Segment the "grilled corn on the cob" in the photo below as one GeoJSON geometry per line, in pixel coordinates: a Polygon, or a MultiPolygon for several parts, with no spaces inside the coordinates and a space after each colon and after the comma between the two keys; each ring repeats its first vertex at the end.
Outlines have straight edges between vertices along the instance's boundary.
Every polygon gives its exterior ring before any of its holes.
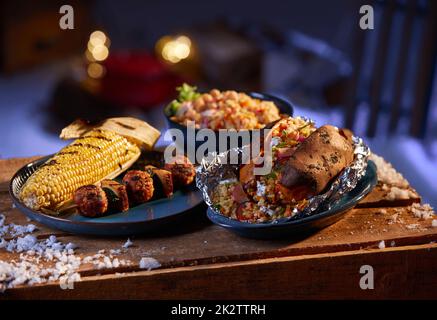
{"type": "Polygon", "coordinates": [[[63,149],[50,159],[33,174],[24,185],[20,193],[20,197],[25,205],[35,210],[46,209],[50,211],[54,211],[58,210],[72,199],[74,191],[80,187],[89,184],[94,184],[105,178],[112,178],[123,171],[139,157],[140,153],[139,147],[124,137],[110,131],[102,130],[92,130],[63,149]]]}

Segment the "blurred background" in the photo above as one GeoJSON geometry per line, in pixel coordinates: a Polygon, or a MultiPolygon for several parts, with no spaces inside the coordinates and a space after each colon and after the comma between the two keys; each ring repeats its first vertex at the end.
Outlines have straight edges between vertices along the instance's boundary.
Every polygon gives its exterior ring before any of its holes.
{"type": "Polygon", "coordinates": [[[144,119],[161,130],[166,130],[162,109],[175,95],[175,87],[185,81],[196,85],[202,90],[215,88],[266,92],[288,98],[295,106],[295,115],[304,115],[315,119],[319,125],[326,123],[352,128],[356,134],[365,137],[374,152],[383,156],[401,172],[428,202],[437,208],[437,89],[436,72],[437,32],[437,1],[427,0],[361,0],[251,1],[163,1],[115,0],[67,1],[74,10],[74,30],[61,30],[59,21],[63,15],[58,11],[65,2],[44,0],[34,1],[0,1],[0,158],[21,157],[53,153],[67,143],[57,139],[61,128],[77,118],[96,120],[110,116],[130,115],[144,119]],[[374,30],[360,30],[359,25],[359,9],[365,3],[375,8],[374,30]]]}

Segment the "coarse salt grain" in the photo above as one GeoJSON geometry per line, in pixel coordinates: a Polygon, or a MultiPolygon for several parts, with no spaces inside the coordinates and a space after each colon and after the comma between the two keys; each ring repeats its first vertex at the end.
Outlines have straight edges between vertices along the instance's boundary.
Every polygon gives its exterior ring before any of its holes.
{"type": "Polygon", "coordinates": [[[126,249],[132,246],[133,244],[133,242],[128,238],[126,242],[123,244],[122,248],[126,249]]]}
{"type": "Polygon", "coordinates": [[[147,269],[148,271],[161,267],[161,264],[155,259],[151,257],[142,257],[139,263],[139,267],[142,269],[147,269]]]}
{"type": "Polygon", "coordinates": [[[8,246],[8,242],[4,239],[2,239],[4,238],[0,239],[0,248],[4,248],[8,246]]]}
{"type": "Polygon", "coordinates": [[[378,247],[379,249],[383,249],[387,246],[385,246],[385,241],[383,240],[379,242],[378,247]]]}
{"type": "Polygon", "coordinates": [[[73,243],[69,242],[71,243],[68,243],[65,247],[66,250],[73,250],[77,248],[77,246],[73,243]]]}

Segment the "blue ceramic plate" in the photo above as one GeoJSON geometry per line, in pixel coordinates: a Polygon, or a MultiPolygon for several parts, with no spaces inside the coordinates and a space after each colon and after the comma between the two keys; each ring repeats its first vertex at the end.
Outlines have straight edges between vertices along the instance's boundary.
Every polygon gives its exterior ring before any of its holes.
{"type": "Polygon", "coordinates": [[[51,228],[57,229],[72,233],[95,235],[129,235],[149,232],[166,223],[176,220],[195,207],[203,202],[201,192],[193,185],[175,192],[172,198],[165,198],[152,201],[130,208],[127,212],[112,214],[104,217],[96,218],[87,218],[75,213],[65,214],[58,216],[52,216],[31,209],[27,207],[15,196],[33,172],[47,160],[51,156],[48,156],[30,163],[23,167],[15,174],[10,183],[10,194],[17,208],[33,220],[37,221],[51,228]]]}
{"type": "Polygon", "coordinates": [[[292,237],[300,234],[318,230],[328,226],[338,221],[347,211],[351,209],[362,199],[373,190],[377,183],[376,165],[369,160],[365,176],[360,180],[355,188],[346,194],[329,210],[319,212],[310,216],[286,222],[270,223],[253,223],[241,222],[216,213],[208,207],[207,216],[212,222],[238,234],[245,237],[263,239],[273,238],[292,237]]]}

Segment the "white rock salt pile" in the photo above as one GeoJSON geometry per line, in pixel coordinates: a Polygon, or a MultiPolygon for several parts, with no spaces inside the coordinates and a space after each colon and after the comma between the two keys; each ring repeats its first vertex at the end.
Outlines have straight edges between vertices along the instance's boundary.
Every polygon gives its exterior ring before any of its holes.
{"type": "Polygon", "coordinates": [[[408,181],[393,167],[391,163],[388,162],[383,158],[373,153],[372,152],[369,158],[376,164],[378,180],[390,186],[394,186],[399,189],[408,189],[410,185],[408,181]]]}
{"type": "Polygon", "coordinates": [[[43,240],[39,240],[34,236],[29,234],[23,237],[18,237],[8,241],[2,238],[1,242],[5,244],[3,248],[10,252],[20,253],[19,259],[8,262],[0,261],[0,292],[10,288],[25,284],[29,285],[51,281],[58,281],[69,284],[80,280],[80,275],[77,271],[81,263],[81,258],[74,255],[73,243],[65,245],[57,240],[55,236],[51,236],[47,239],[43,240]],[[48,267],[46,262],[52,262],[48,267]]]}
{"type": "Polygon", "coordinates": [[[416,218],[419,218],[424,220],[427,219],[433,218],[435,217],[435,213],[433,209],[429,204],[425,204],[413,203],[411,206],[411,211],[416,218]]]}
{"type": "MultiPolygon", "coordinates": [[[[105,250],[100,250],[97,254],[89,256],[81,257],[75,254],[76,245],[70,242],[65,244],[60,241],[53,235],[46,239],[39,240],[35,236],[30,234],[36,230],[35,225],[30,225],[22,226],[14,224],[5,224],[5,219],[4,215],[0,215],[0,249],[13,253],[19,253],[19,259],[11,260],[10,262],[0,261],[0,292],[10,288],[25,284],[29,285],[48,282],[57,281],[61,284],[70,284],[82,280],[78,271],[81,265],[86,264],[92,264],[96,269],[111,268],[115,268],[132,265],[132,261],[125,259],[120,259],[113,256],[120,255],[121,249],[111,250],[109,256],[104,254],[105,250]]],[[[128,240],[129,244],[125,247],[132,245],[132,241],[128,240]]]]}

